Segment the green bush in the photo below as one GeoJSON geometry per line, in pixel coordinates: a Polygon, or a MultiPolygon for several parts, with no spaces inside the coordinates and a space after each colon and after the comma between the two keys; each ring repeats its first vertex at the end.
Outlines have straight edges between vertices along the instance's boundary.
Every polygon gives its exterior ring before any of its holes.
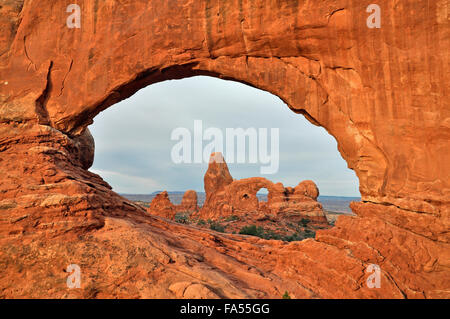
{"type": "Polygon", "coordinates": [[[310,220],[306,218],[302,218],[302,219],[299,223],[301,226],[306,227],[307,227],[307,226],[310,222],[310,220]]]}
{"type": "Polygon", "coordinates": [[[221,232],[225,232],[225,227],[219,223],[213,222],[211,220],[210,225],[210,229],[216,231],[221,232]]]}
{"type": "Polygon", "coordinates": [[[248,226],[245,226],[240,229],[239,234],[256,236],[261,237],[264,232],[264,230],[261,226],[257,227],[256,225],[252,225],[248,226]]]}
{"type": "Polygon", "coordinates": [[[225,221],[229,222],[234,221],[240,220],[239,219],[239,217],[235,215],[230,215],[232,216],[228,216],[225,221]]]}
{"type": "Polygon", "coordinates": [[[206,224],[205,220],[201,219],[200,218],[197,222],[197,225],[206,225],[206,224]]]}
{"type": "Polygon", "coordinates": [[[297,233],[293,233],[295,234],[292,234],[283,238],[284,241],[292,242],[293,241],[300,241],[304,239],[301,235],[302,234],[297,233]]]}
{"type": "Polygon", "coordinates": [[[274,232],[270,230],[265,230],[262,226],[250,225],[249,226],[245,226],[240,229],[239,234],[248,235],[259,237],[263,239],[270,240],[281,240],[290,242],[293,241],[299,241],[303,240],[307,238],[315,238],[315,232],[307,229],[303,232],[297,232],[287,236],[283,236],[274,232]]]}
{"type": "Polygon", "coordinates": [[[300,241],[309,238],[315,238],[315,232],[308,229],[306,229],[305,232],[298,232],[284,237],[283,240],[286,241],[290,242],[295,241],[300,241]]]}
{"type": "Polygon", "coordinates": [[[284,295],[281,297],[284,299],[291,299],[290,295],[289,295],[288,291],[285,291],[284,295]]]}
{"type": "Polygon", "coordinates": [[[307,238],[315,238],[316,233],[313,231],[306,229],[308,230],[305,230],[304,236],[305,240],[307,238]]]}
{"type": "Polygon", "coordinates": [[[270,230],[263,230],[263,232],[260,237],[267,240],[284,240],[282,236],[270,230]]]}
{"type": "Polygon", "coordinates": [[[245,226],[240,229],[239,234],[255,236],[259,237],[263,239],[269,240],[271,239],[280,240],[284,239],[280,235],[270,230],[265,230],[263,227],[254,225],[249,225],[251,226],[245,226]]]}
{"type": "Polygon", "coordinates": [[[185,224],[190,224],[189,218],[190,214],[188,213],[176,213],[175,217],[175,221],[178,223],[185,224]]]}

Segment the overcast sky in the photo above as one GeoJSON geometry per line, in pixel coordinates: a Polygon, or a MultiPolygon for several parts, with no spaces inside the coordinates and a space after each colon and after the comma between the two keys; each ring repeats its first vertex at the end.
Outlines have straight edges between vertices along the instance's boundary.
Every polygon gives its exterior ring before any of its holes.
{"type": "Polygon", "coordinates": [[[358,183],[356,176],[339,154],[335,139],[322,128],[314,126],[302,116],[294,113],[276,96],[240,83],[202,76],[159,83],[144,88],[128,99],[111,107],[97,116],[90,128],[96,144],[94,165],[90,170],[102,176],[119,193],[148,194],[158,190],[181,191],[189,189],[203,191],[203,177],[208,164],[174,164],[171,158],[171,149],[178,142],[171,140],[171,132],[178,127],[188,128],[193,134],[194,120],[202,120],[204,130],[209,127],[221,128],[225,134],[225,128],[279,128],[280,136],[280,161],[278,173],[271,175],[261,175],[260,170],[261,164],[229,164],[230,172],[234,179],[262,176],[274,182],[281,182],[286,186],[295,186],[302,180],[310,179],[316,182],[322,195],[349,196],[359,196],[358,183]]]}

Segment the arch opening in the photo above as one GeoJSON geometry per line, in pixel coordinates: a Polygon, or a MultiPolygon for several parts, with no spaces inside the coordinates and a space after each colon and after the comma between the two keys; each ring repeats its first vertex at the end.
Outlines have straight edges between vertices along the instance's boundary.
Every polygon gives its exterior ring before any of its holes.
{"type": "MultiPolygon", "coordinates": [[[[250,192],[240,193],[248,196],[232,206],[232,192],[219,217],[201,212],[209,209],[204,207],[208,195],[204,193],[203,176],[208,170],[208,157],[213,152],[222,151],[233,179],[266,178],[282,190],[271,197],[277,200],[293,203],[294,189],[303,180],[314,180],[325,197],[325,202],[332,200],[337,196],[342,197],[352,196],[342,208],[341,213],[351,213],[347,203],[358,198],[357,179],[340,156],[335,141],[323,128],[312,125],[303,117],[290,111],[284,102],[274,95],[236,81],[228,81],[209,76],[191,76],[183,79],[156,83],[148,86],[101,114],[90,128],[96,140],[96,158],[91,171],[100,175],[120,194],[148,208],[156,195],[167,189],[169,202],[175,207],[182,205],[184,191],[194,190],[198,197],[196,204],[189,214],[192,221],[216,219],[225,223],[248,211],[259,212],[264,208],[267,213],[280,214],[268,205],[269,190],[265,185],[254,190],[256,202],[250,192]],[[258,150],[256,163],[252,163],[250,148],[253,136],[245,135],[246,144],[244,162],[239,162],[236,144],[234,158],[227,156],[227,129],[246,129],[255,128],[257,148],[264,138],[270,151],[271,128],[279,128],[279,165],[277,173],[267,175],[261,174],[261,165],[258,150]],[[175,142],[170,138],[178,127],[190,133],[189,161],[179,163],[171,156],[175,142]],[[200,157],[195,154],[195,145],[199,131],[203,138],[200,157]],[[218,136],[222,138],[222,149],[207,146],[218,136]],[[348,193],[336,193],[346,188],[348,193]],[[274,114],[283,114],[278,118],[274,114]],[[201,125],[196,127],[199,120],[201,125]],[[260,129],[267,129],[265,133],[260,129]]],[[[299,213],[300,207],[285,209],[284,214],[299,213]]],[[[170,78],[182,78],[184,74],[171,74],[170,78]]],[[[179,152],[180,158],[184,160],[184,152],[179,152]]],[[[321,202],[325,211],[328,204],[321,202]]]]}
{"type": "Polygon", "coordinates": [[[260,203],[261,202],[267,202],[268,200],[269,191],[266,187],[262,187],[257,191],[256,195],[260,203]]]}

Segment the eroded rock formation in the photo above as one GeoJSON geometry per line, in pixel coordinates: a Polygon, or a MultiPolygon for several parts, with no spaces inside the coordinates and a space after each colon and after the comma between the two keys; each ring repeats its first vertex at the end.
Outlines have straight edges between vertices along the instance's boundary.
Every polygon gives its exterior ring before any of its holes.
{"type": "Polygon", "coordinates": [[[184,194],[181,203],[178,207],[179,210],[190,214],[198,211],[199,210],[198,203],[198,197],[196,191],[192,190],[187,190],[184,194]]]}
{"type": "Polygon", "coordinates": [[[174,220],[177,213],[189,214],[193,214],[199,210],[197,199],[197,193],[193,190],[187,190],[184,194],[180,205],[174,205],[171,201],[166,190],[156,195],[153,199],[147,211],[150,215],[159,216],[168,219],[174,220]]]}
{"type": "Polygon", "coordinates": [[[321,205],[317,200],[319,190],[313,181],[303,181],[294,188],[290,187],[285,188],[282,183],[274,183],[264,178],[256,177],[238,180],[233,180],[222,153],[211,153],[208,168],[204,177],[204,185],[206,197],[203,207],[199,209],[197,202],[197,193],[191,189],[185,192],[180,205],[175,205],[170,201],[167,191],[157,194],[152,201],[147,211],[152,215],[174,220],[177,213],[187,214],[197,219],[208,220],[222,220],[228,217],[244,217],[246,221],[257,220],[263,220],[267,218],[287,221],[297,224],[306,219],[316,226],[328,226],[328,221],[321,205]],[[259,200],[257,196],[258,191],[265,187],[268,191],[267,202],[259,200]]]}
{"type": "Polygon", "coordinates": [[[176,213],[176,209],[175,205],[172,204],[169,198],[167,191],[163,191],[155,196],[150,204],[150,207],[146,210],[152,215],[163,217],[169,219],[174,219],[176,213]]]}
{"type": "Polygon", "coordinates": [[[450,154],[448,147],[450,135],[448,6],[448,0],[377,0],[382,10],[382,28],[369,29],[366,23],[368,2],[347,0],[325,1],[164,1],[81,1],[82,28],[67,29],[67,1],[34,1],[10,0],[0,7],[0,243],[0,297],[180,297],[180,286],[190,287],[188,297],[210,296],[209,286],[222,297],[279,297],[286,289],[292,297],[430,298],[449,297],[450,246],[449,242],[450,154]],[[340,217],[332,230],[318,231],[316,238],[290,244],[274,241],[261,245],[261,239],[222,235],[149,216],[145,211],[119,196],[97,175],[86,170],[91,160],[80,155],[80,137],[97,114],[151,83],[196,75],[208,75],[243,82],[277,95],[295,112],[303,115],[314,124],[322,126],[337,140],[340,153],[359,178],[362,201],[352,205],[355,217],[340,217]],[[83,272],[82,289],[70,290],[65,285],[67,274],[62,270],[72,263],[80,264],[83,272]],[[382,269],[381,288],[372,290],[366,286],[366,267],[374,262],[382,269]]]}
{"type": "Polygon", "coordinates": [[[328,223],[321,204],[316,200],[319,194],[318,188],[313,181],[304,181],[300,183],[294,188],[285,188],[282,183],[274,183],[265,178],[259,177],[255,177],[238,180],[233,180],[229,172],[228,167],[221,153],[213,153],[210,157],[209,166],[204,178],[204,184],[206,196],[205,202],[202,208],[196,216],[203,219],[215,219],[235,215],[240,215],[249,213],[262,215],[266,214],[270,214],[290,220],[293,222],[299,222],[305,217],[315,223],[327,225],[328,223]],[[258,200],[257,193],[263,188],[268,189],[268,198],[267,202],[258,200]]]}

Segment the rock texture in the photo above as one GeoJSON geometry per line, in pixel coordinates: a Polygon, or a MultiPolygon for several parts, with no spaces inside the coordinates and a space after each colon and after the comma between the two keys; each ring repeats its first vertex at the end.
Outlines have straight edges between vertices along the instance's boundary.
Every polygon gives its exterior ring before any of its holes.
{"type": "Polygon", "coordinates": [[[270,214],[297,223],[306,217],[315,224],[329,225],[321,204],[316,200],[319,194],[318,188],[313,181],[304,181],[294,188],[285,188],[282,183],[274,183],[262,177],[255,177],[238,180],[234,180],[229,172],[228,167],[221,153],[213,153],[210,157],[209,166],[204,178],[204,185],[206,196],[205,202],[201,210],[195,215],[199,218],[213,220],[233,215],[236,216],[247,214],[262,215],[270,214]],[[266,203],[258,200],[257,193],[263,188],[268,189],[268,199],[266,203]]]}
{"type": "Polygon", "coordinates": [[[405,0],[401,1],[379,0],[382,22],[381,29],[369,29],[366,24],[368,2],[351,0],[291,1],[236,0],[224,1],[81,1],[81,29],[67,29],[67,1],[38,1],[8,0],[0,6],[0,248],[0,297],[169,297],[186,296],[253,297],[280,297],[287,289],[292,297],[317,298],[339,297],[386,298],[449,298],[450,246],[449,242],[450,154],[448,148],[450,135],[448,1],[405,0]],[[245,83],[277,95],[295,112],[323,127],[336,138],[340,153],[359,178],[362,201],[352,205],[355,217],[340,217],[333,229],[318,232],[316,238],[289,244],[216,233],[180,225],[153,217],[119,196],[98,176],[87,171],[91,157],[80,156],[80,144],[90,149],[89,142],[83,136],[97,114],[140,89],[153,83],[196,75],[209,75],[245,83]],[[65,284],[66,274],[61,270],[71,263],[79,264],[83,272],[82,289],[69,290],[65,284]],[[365,285],[366,266],[372,263],[380,265],[382,272],[381,289],[370,289],[365,285]]]}
{"type": "Polygon", "coordinates": [[[180,205],[175,205],[171,202],[167,191],[163,191],[155,196],[150,204],[149,208],[147,210],[148,213],[155,216],[159,216],[167,219],[174,220],[177,213],[192,214],[198,211],[199,209],[197,202],[197,193],[193,190],[187,190],[184,194],[180,205]]]}
{"type": "Polygon", "coordinates": [[[192,190],[187,190],[184,194],[181,202],[179,206],[178,205],[178,210],[189,213],[193,213],[198,211],[199,210],[198,203],[198,197],[196,191],[192,190]]]}
{"type": "Polygon", "coordinates": [[[169,198],[167,191],[164,191],[164,192],[157,194],[154,198],[150,204],[150,206],[147,210],[149,214],[158,216],[163,217],[169,219],[174,219],[176,212],[176,206],[172,204],[169,198]]]}
{"type": "Polygon", "coordinates": [[[230,173],[226,162],[221,152],[211,153],[208,168],[204,176],[204,187],[206,195],[206,202],[208,202],[211,197],[220,192],[224,190],[224,188],[232,183],[233,179],[230,173]]]}

